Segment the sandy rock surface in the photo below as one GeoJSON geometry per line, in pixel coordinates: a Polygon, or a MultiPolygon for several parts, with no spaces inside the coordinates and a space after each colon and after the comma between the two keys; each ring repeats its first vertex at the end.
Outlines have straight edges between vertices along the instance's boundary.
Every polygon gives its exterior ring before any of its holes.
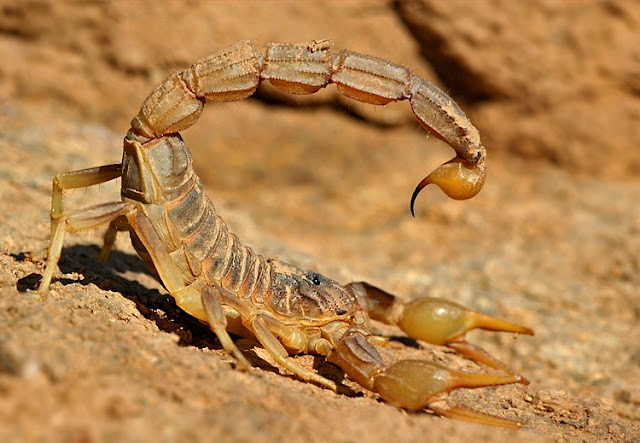
{"type": "MultiPolygon", "coordinates": [[[[318,441],[506,441],[640,441],[640,173],[637,139],[640,120],[640,8],[637,2],[432,2],[428,1],[316,3],[82,3],[7,0],[0,5],[0,370],[0,441],[281,441],[287,439],[318,441]],[[292,98],[265,87],[253,98],[238,103],[208,104],[199,124],[183,134],[210,196],[233,231],[256,250],[344,281],[365,280],[406,298],[427,295],[447,298],[483,312],[534,327],[535,337],[475,332],[467,337],[527,377],[531,385],[452,392],[448,401],[527,423],[522,431],[498,429],[397,410],[344,377],[342,395],[294,379],[252,340],[237,341],[256,368],[240,373],[209,330],[179,310],[149,273],[123,234],[106,266],[94,261],[101,244],[101,231],[68,235],[50,295],[43,302],[34,293],[43,270],[42,252],[48,241],[51,179],[58,172],[119,162],[122,138],[146,94],[169,73],[235,41],[250,38],[258,44],[329,38],[336,49],[346,48],[399,62],[450,92],[480,130],[488,150],[489,178],[484,190],[470,202],[454,202],[429,187],[417,199],[415,220],[408,213],[408,200],[415,183],[453,154],[445,144],[424,135],[405,102],[379,109],[344,99],[333,86],[306,98],[292,98]]],[[[385,359],[424,358],[470,372],[487,370],[441,348],[407,342],[397,330],[376,324],[375,332],[396,337],[382,352],[385,359]]],[[[118,183],[65,193],[67,208],[79,208],[119,198],[118,183]]],[[[296,362],[340,380],[340,371],[320,358],[300,355],[296,362]]]]}

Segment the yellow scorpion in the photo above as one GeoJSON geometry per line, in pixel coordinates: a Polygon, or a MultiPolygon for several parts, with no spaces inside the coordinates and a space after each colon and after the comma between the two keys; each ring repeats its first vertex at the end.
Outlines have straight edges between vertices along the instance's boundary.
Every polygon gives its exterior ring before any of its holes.
{"type": "Polygon", "coordinates": [[[484,414],[461,406],[440,406],[438,394],[454,389],[528,382],[481,349],[463,340],[466,332],[472,328],[533,334],[531,329],[474,312],[450,301],[426,297],[407,302],[364,282],[342,285],[314,271],[303,270],[274,259],[266,259],[241,243],[216,212],[193,168],[191,154],[179,133],[196,123],[207,99],[214,101],[236,101],[250,96],[264,79],[277,88],[290,94],[311,94],[334,82],[341,93],[358,101],[377,105],[407,99],[421,126],[454,148],[457,156],[434,171],[418,185],[411,199],[411,212],[418,192],[431,182],[438,185],[450,198],[469,199],[479,192],[485,181],[485,152],[477,130],[454,101],[434,85],[410,73],[409,69],[382,59],[346,50],[334,53],[326,40],[292,44],[270,43],[258,50],[250,41],[240,41],[215,54],[201,59],[184,71],[174,73],[152,91],[133,120],[125,138],[122,163],[57,174],[53,181],[50,244],[39,292],[46,295],[61,254],[65,233],[86,230],[109,224],[99,258],[106,261],[118,231],[128,230],[135,250],[183,310],[210,326],[226,351],[234,356],[241,370],[251,366],[228,334],[254,337],[280,365],[302,379],[336,390],[336,383],[296,363],[289,354],[318,353],[337,365],[354,381],[394,405],[413,410],[428,409],[442,416],[500,426],[521,427],[522,423],[484,414]],[[445,345],[480,363],[499,370],[502,374],[479,374],[454,371],[424,360],[404,360],[387,365],[369,340],[375,341],[368,328],[371,319],[397,326],[410,337],[439,345],[445,345]],[[100,204],[72,212],[63,211],[63,190],[94,185],[122,177],[121,200],[100,204]]]}

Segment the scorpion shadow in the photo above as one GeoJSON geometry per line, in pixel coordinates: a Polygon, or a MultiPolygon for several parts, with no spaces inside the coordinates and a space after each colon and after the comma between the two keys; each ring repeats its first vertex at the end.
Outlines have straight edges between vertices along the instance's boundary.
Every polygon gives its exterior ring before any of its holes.
{"type": "MultiPolygon", "coordinates": [[[[95,245],[74,245],[63,249],[58,265],[62,274],[76,273],[81,275],[81,279],[62,278],[53,280],[65,285],[78,284],[85,286],[93,284],[102,289],[116,292],[132,302],[143,317],[155,323],[160,331],[175,334],[179,337],[178,345],[186,347],[190,346],[217,351],[224,349],[209,327],[180,309],[172,298],[166,291],[146,287],[135,279],[135,274],[144,274],[155,280],[155,278],[137,255],[115,250],[111,252],[108,262],[104,265],[96,260],[100,249],[95,245]],[[124,273],[132,274],[131,278],[122,277],[124,273]]],[[[234,341],[253,367],[299,381],[295,375],[282,374],[280,370],[256,354],[252,348],[260,345],[256,340],[237,337],[234,341]]],[[[345,374],[339,367],[329,362],[323,356],[314,356],[313,368],[321,375],[336,382],[340,393],[351,396],[357,396],[361,394],[344,385],[345,374]]],[[[17,281],[16,287],[18,291],[36,290],[42,278],[41,274],[31,273],[17,281]]],[[[30,260],[29,253],[23,252],[11,255],[18,261],[30,260]]]]}

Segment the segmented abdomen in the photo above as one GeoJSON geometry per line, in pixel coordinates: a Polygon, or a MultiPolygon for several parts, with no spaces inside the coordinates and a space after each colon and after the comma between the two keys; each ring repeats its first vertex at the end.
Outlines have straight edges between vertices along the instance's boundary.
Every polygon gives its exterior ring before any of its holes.
{"type": "MultiPolygon", "coordinates": [[[[263,294],[269,283],[271,270],[267,261],[261,256],[243,245],[235,234],[230,233],[222,218],[216,214],[215,207],[203,191],[203,184],[193,169],[191,155],[179,134],[171,134],[146,143],[133,155],[125,148],[123,183],[123,196],[143,203],[144,210],[168,250],[174,264],[180,269],[186,287],[198,279],[224,287],[236,293],[240,297],[248,297],[255,292],[263,294]],[[144,171],[145,177],[136,181],[139,171],[144,171]],[[140,189],[135,189],[137,182],[146,184],[140,189]],[[138,168],[139,160],[147,164],[138,168]]],[[[148,253],[140,242],[133,238],[134,247],[150,268],[154,268],[148,253]]]]}

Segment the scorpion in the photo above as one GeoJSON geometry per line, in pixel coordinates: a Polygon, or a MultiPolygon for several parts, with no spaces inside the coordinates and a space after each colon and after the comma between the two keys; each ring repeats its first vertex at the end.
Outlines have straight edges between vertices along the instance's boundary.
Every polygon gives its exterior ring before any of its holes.
{"type": "Polygon", "coordinates": [[[411,198],[411,214],[417,194],[428,184],[436,184],[452,199],[467,199],[476,195],[484,185],[486,174],[486,151],[475,128],[458,105],[437,86],[410,73],[408,68],[379,58],[347,50],[333,52],[327,39],[302,43],[269,43],[260,50],[249,41],[241,41],[200,60],[187,69],[170,75],[146,97],[125,138],[121,163],[56,174],[52,184],[51,231],[45,266],[38,291],[43,297],[47,294],[60,257],[65,234],[108,225],[98,259],[106,262],[119,231],[128,231],[135,250],[182,310],[210,326],[226,352],[235,358],[237,369],[248,370],[251,365],[229,335],[255,338],[276,362],[299,377],[337,392],[337,383],[296,363],[290,356],[302,353],[316,354],[339,366],[352,380],[394,406],[412,410],[429,410],[440,416],[505,427],[523,427],[523,423],[475,411],[465,406],[448,404],[442,397],[454,389],[530,382],[482,349],[464,340],[466,332],[474,328],[533,335],[532,329],[473,311],[448,300],[424,296],[408,302],[362,281],[342,285],[314,271],[300,269],[276,259],[266,259],[241,243],[226,225],[203,190],[203,185],[194,171],[190,152],[179,133],[198,121],[206,99],[222,102],[240,100],[253,94],[261,81],[268,80],[274,87],[291,94],[311,94],[334,82],[341,93],[357,101],[378,105],[407,99],[421,126],[454,148],[457,156],[436,169],[418,184],[411,198]],[[399,327],[408,337],[449,348],[500,373],[475,373],[456,371],[426,360],[402,360],[387,365],[374,346],[384,339],[369,332],[372,319],[399,327]],[[63,211],[63,190],[93,186],[121,177],[121,199],[73,211],[63,211]]]}

